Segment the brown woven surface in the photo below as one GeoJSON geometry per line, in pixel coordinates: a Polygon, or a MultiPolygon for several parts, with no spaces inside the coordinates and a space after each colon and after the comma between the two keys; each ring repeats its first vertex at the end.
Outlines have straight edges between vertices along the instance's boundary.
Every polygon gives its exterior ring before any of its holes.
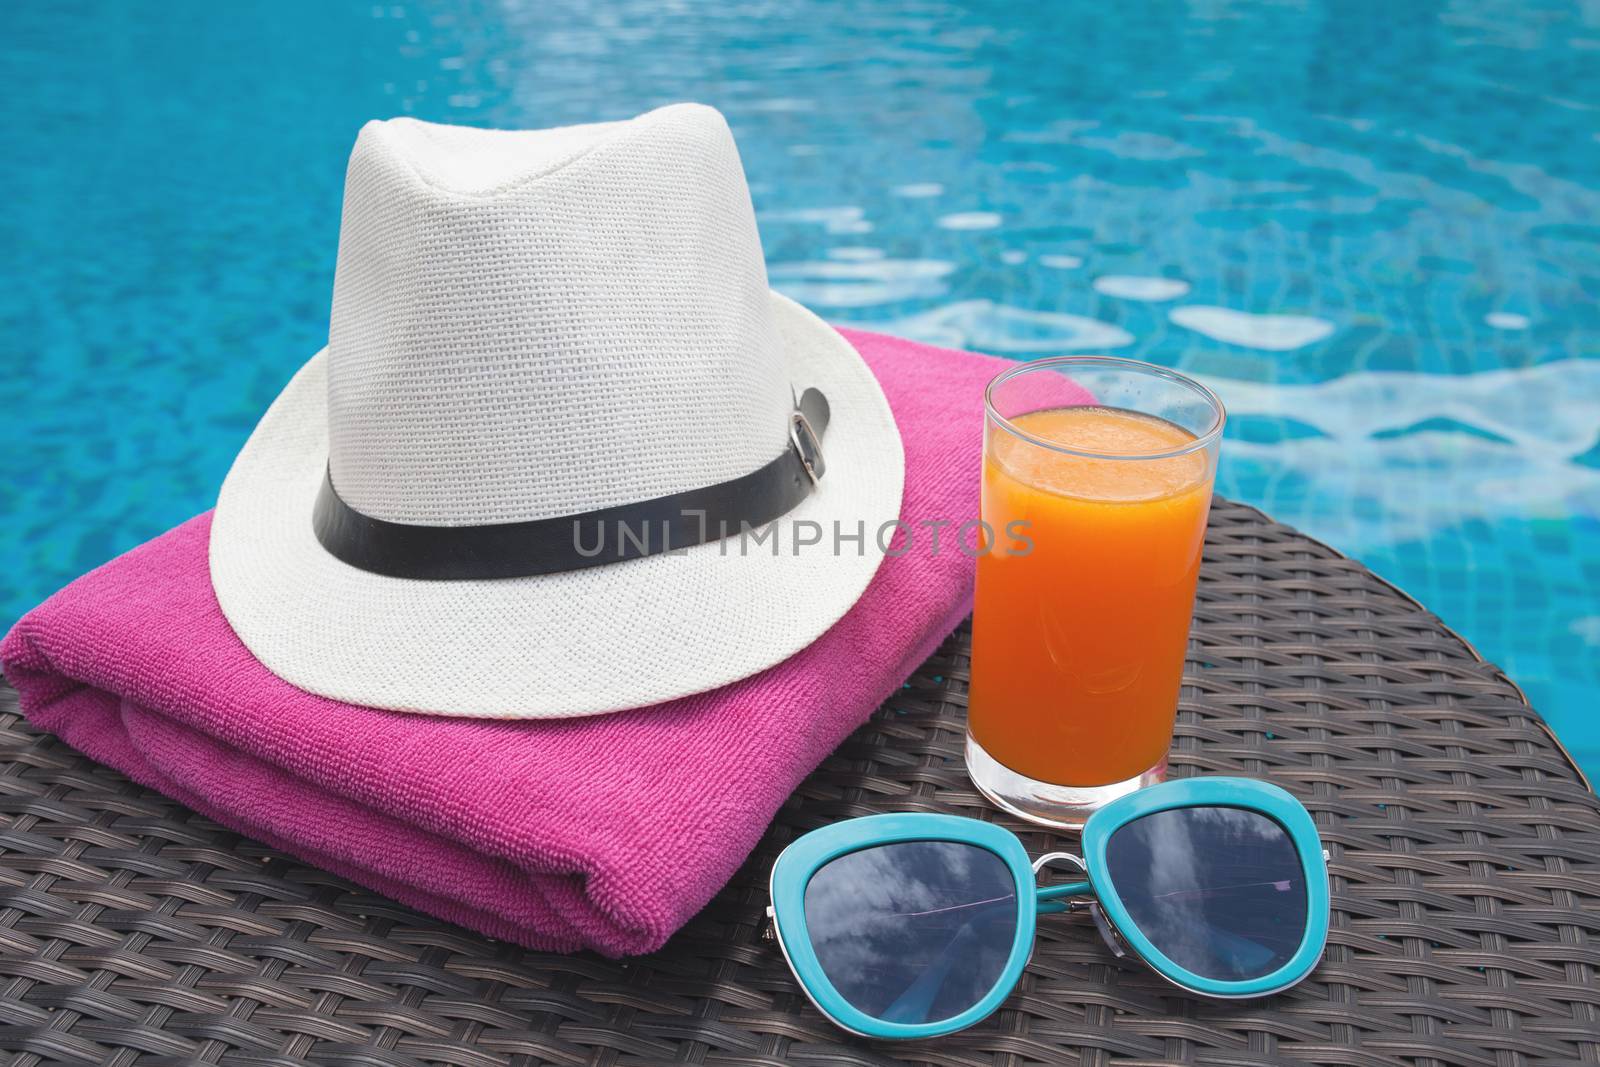
{"type": "MultiPolygon", "coordinates": [[[[1215,507],[1174,760],[1175,771],[1269,776],[1308,804],[1332,853],[1333,921],[1326,957],[1316,974],[1292,991],[1258,1002],[1200,1002],[1178,994],[1135,964],[1115,962],[1082,919],[1045,917],[1032,965],[1004,1009],[974,1030],[932,1043],[895,1046],[850,1040],[824,1021],[797,990],[776,949],[758,939],[767,870],[779,850],[801,832],[846,817],[888,810],[939,810],[995,818],[964,779],[960,759],[968,648],[959,633],[795,794],[736,881],[658,955],[623,962],[522,952],[418,915],[225,830],[36,733],[16,717],[12,691],[0,691],[0,1048],[16,1063],[290,1062],[504,1064],[1166,1064],[1600,1064],[1600,806],[1513,685],[1419,607],[1353,563],[1240,505],[1215,507]]],[[[1034,853],[1072,842],[1013,823],[1034,853]]]]}

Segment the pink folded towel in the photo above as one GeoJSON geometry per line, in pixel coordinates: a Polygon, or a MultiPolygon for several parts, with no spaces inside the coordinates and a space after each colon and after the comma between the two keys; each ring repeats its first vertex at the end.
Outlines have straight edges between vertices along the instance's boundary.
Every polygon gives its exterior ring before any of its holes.
{"type": "MultiPolygon", "coordinates": [[[[622,955],[655,950],[732,876],[795,786],[926,658],[969,609],[974,563],[945,528],[939,553],[929,551],[930,530],[916,529],[911,550],[886,560],[856,607],[809,648],[759,675],[721,689],[653,708],[588,719],[503,721],[433,718],[348,705],[303,692],[267,672],[238,641],[218,608],[207,573],[208,512],[76,580],[21,620],[0,645],[0,659],[29,719],[89,755],[235,829],[436,916],[527,946],[622,955]]],[[[976,517],[984,385],[1007,362],[865,333],[847,332],[880,380],[903,435],[907,464],[902,519],[909,524],[976,517]]]]}

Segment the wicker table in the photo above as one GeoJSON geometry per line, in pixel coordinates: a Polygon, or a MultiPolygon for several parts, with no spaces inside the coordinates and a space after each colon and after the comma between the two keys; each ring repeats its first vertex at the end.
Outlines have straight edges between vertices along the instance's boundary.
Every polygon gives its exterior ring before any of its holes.
{"type": "MultiPolygon", "coordinates": [[[[0,1045],[16,1063],[314,1062],[496,1064],[1125,1064],[1220,1063],[1600,1064],[1600,803],[1516,687],[1418,605],[1356,564],[1241,505],[1215,507],[1173,763],[1176,773],[1239,773],[1270,777],[1306,801],[1332,853],[1333,923],[1324,963],[1306,983],[1266,1001],[1200,1002],[1181,995],[1135,964],[1115,962],[1090,926],[1066,915],[1045,920],[1028,974],[1002,1011],[974,1030],[935,1042],[895,1046],[855,1041],[827,1024],[796,989],[777,951],[759,938],[767,869],[794,836],[837,819],[884,810],[940,810],[996,817],[965,781],[960,760],[967,656],[966,632],[959,632],[793,796],[740,876],[660,954],[626,961],[526,952],[429,919],[227,831],[29,729],[6,688],[0,716],[0,1045]]],[[[1034,853],[1059,846],[1051,835],[1015,824],[1034,853]]]]}

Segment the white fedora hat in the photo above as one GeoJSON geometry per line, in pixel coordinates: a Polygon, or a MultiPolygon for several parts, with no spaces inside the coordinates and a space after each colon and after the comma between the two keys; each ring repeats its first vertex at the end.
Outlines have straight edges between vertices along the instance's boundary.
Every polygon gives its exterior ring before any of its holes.
{"type": "Polygon", "coordinates": [[[274,673],[303,689],[353,703],[446,715],[529,718],[587,715],[648,705],[727,684],[784,660],[830,628],[860,597],[883,556],[875,534],[898,516],[905,468],[900,436],[878,384],[849,342],[806,310],[769,290],[748,188],[729,128],[715,109],[684,103],[621,122],[536,131],[489,131],[398,119],[364,126],[349,161],[328,347],[302,367],[263,417],[224,481],[212,524],[209,567],[220,606],[240,640],[274,673]]]}

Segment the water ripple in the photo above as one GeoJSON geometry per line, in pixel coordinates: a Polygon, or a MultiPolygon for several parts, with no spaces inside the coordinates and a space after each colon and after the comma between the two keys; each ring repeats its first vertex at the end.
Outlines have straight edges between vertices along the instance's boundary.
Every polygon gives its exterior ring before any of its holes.
{"type": "Polygon", "coordinates": [[[1323,340],[1334,331],[1334,323],[1310,316],[1278,314],[1255,314],[1216,306],[1190,305],[1172,309],[1168,318],[1174,323],[1222,342],[1267,351],[1288,351],[1323,340]]]}
{"type": "Polygon", "coordinates": [[[1187,294],[1191,288],[1188,282],[1178,279],[1155,276],[1107,275],[1094,279],[1093,288],[1103,295],[1123,299],[1146,302],[1162,302],[1176,299],[1187,294]]]}
{"type": "Polygon", "coordinates": [[[999,213],[983,211],[949,213],[936,219],[938,227],[949,230],[984,230],[998,228],[1004,220],[999,213]]]}
{"type": "Polygon", "coordinates": [[[1283,420],[1305,429],[1277,440],[1253,440],[1232,433],[1224,446],[1230,477],[1266,478],[1323,503],[1311,525],[1316,536],[1333,538],[1347,552],[1387,551],[1398,542],[1424,542],[1443,530],[1470,523],[1534,518],[1557,522],[1600,507],[1600,471],[1574,461],[1595,442],[1594,409],[1600,393],[1600,362],[1567,360],[1529,367],[1455,376],[1369,371],[1311,385],[1281,385],[1204,376],[1239,422],[1283,420]]]}
{"type": "Polygon", "coordinates": [[[799,302],[819,308],[855,308],[875,306],[916,299],[935,299],[944,295],[947,289],[944,279],[956,269],[952,262],[928,259],[860,258],[847,257],[843,259],[796,261],[773,263],[768,268],[768,279],[775,288],[799,302]]]}
{"type": "MultiPolygon", "coordinates": [[[[1366,372],[1303,386],[1216,378],[1212,383],[1232,414],[1285,417],[1309,424],[1327,438],[1348,443],[1363,439],[1392,439],[1418,435],[1418,427],[1458,424],[1513,445],[1516,451],[1569,462],[1596,442],[1595,404],[1600,395],[1600,361],[1572,359],[1528,367],[1449,376],[1401,372],[1366,372]]],[[[1466,468],[1455,474],[1469,479],[1475,472],[1466,468]]]]}
{"type": "Polygon", "coordinates": [[[1131,345],[1136,339],[1121,327],[1085,316],[1020,308],[983,300],[968,300],[897,319],[874,328],[945,347],[970,349],[1007,355],[1044,355],[1070,352],[1107,350],[1131,345]]]}
{"type": "Polygon", "coordinates": [[[863,209],[856,206],[839,206],[769,211],[758,213],[758,220],[764,223],[796,223],[821,225],[830,234],[850,234],[870,232],[873,228],[871,223],[865,219],[863,209]]]}

